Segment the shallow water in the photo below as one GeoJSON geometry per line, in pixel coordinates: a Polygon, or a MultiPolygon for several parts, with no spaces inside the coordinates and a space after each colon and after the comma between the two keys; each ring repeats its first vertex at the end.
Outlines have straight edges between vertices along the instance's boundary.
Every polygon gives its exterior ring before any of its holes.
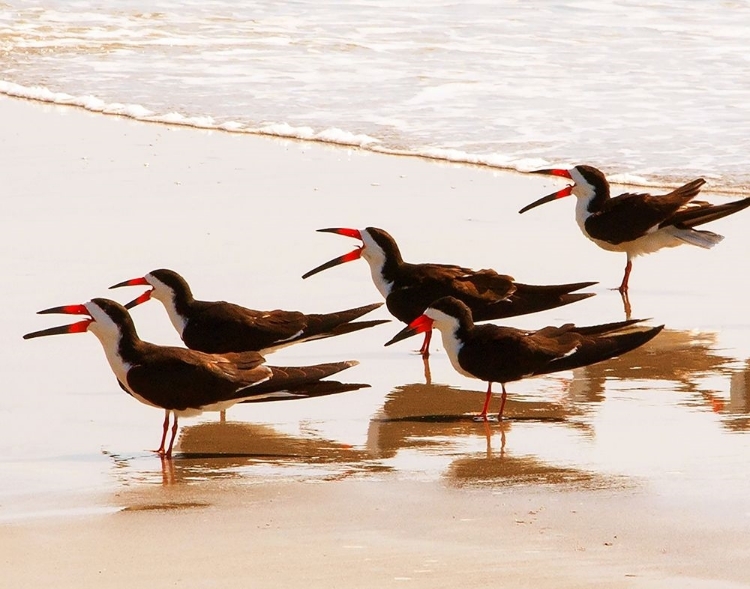
{"type": "Polygon", "coordinates": [[[745,156],[750,148],[750,69],[746,39],[750,10],[745,2],[703,2],[689,5],[679,0],[652,2],[567,0],[556,2],[421,2],[408,5],[390,0],[327,3],[304,1],[282,3],[178,0],[143,2],[33,0],[0,5],[0,92],[148,119],[327,141],[525,170],[563,163],[590,163],[630,181],[649,184],[674,183],[704,176],[717,188],[744,190],[750,186],[745,156]]]}
{"type": "MultiPolygon", "coordinates": [[[[66,501],[92,492],[116,495],[120,489],[142,485],[193,485],[209,479],[226,479],[227,484],[255,484],[270,479],[318,480],[392,476],[501,489],[509,485],[643,489],[693,506],[721,500],[741,506],[750,489],[745,460],[750,449],[750,324],[746,310],[747,275],[738,264],[750,249],[750,236],[740,215],[714,224],[728,238],[711,252],[685,246],[637,260],[630,283],[633,314],[668,326],[654,341],[638,351],[595,366],[510,384],[506,421],[484,424],[466,415],[480,410],[486,385],[455,373],[435,337],[428,372],[415,350],[416,338],[384,349],[383,345],[401,326],[395,322],[349,336],[289,348],[270,357],[270,364],[290,365],[356,358],[362,364],[339,375],[343,381],[369,383],[371,388],[320,399],[233,407],[225,424],[214,413],[182,421],[177,459],[166,465],[147,450],[157,445],[163,414],[134,401],[118,389],[95,337],[84,334],[21,341],[21,334],[57,324],[52,316],[34,316],[35,310],[103,295],[128,301],[138,292],[107,291],[106,286],[165,265],[184,273],[199,298],[223,298],[257,308],[332,310],[379,300],[363,260],[301,281],[301,273],[353,246],[351,240],[313,231],[318,227],[381,225],[397,238],[407,261],[457,262],[478,268],[491,266],[529,284],[600,279],[595,298],[548,312],[506,321],[529,329],[569,321],[590,325],[624,318],[621,296],[607,287],[618,284],[625,260],[588,244],[575,227],[572,202],[559,202],[519,218],[517,209],[550,189],[552,180],[494,177],[490,170],[376,156],[362,152],[267,140],[267,150],[283,166],[285,153],[306,154],[315,170],[315,191],[310,198],[295,196],[300,180],[295,174],[275,176],[276,197],[248,198],[242,138],[177,128],[144,152],[120,152],[116,141],[102,145],[83,163],[76,148],[56,164],[71,173],[55,197],[40,180],[10,168],[8,188],[24,198],[5,198],[7,218],[27,220],[4,230],[1,246],[17,255],[3,257],[2,272],[10,284],[2,314],[5,395],[0,406],[0,520],[59,513],[66,501]],[[151,185],[164,188],[128,202],[129,181],[151,148],[159,167],[151,185]],[[231,181],[217,192],[200,190],[200,184],[227,172],[231,181]],[[108,175],[119,179],[105,200],[95,190],[108,175]],[[495,185],[513,190],[504,198],[495,197],[495,185]],[[373,208],[373,195],[382,195],[381,206],[373,208]],[[352,192],[341,190],[341,182],[351,182],[352,192]]],[[[162,343],[178,342],[162,308],[153,301],[133,313],[143,338],[162,343]]],[[[60,158],[52,144],[48,155],[32,142],[17,149],[17,158],[36,157],[42,166],[60,158]]],[[[112,119],[105,123],[130,135],[139,132],[135,123],[112,119]]],[[[50,111],[38,117],[60,117],[75,130],[79,116],[50,111]]],[[[65,140],[80,145],[73,132],[65,140]]],[[[383,308],[371,316],[388,317],[383,308]]]]}

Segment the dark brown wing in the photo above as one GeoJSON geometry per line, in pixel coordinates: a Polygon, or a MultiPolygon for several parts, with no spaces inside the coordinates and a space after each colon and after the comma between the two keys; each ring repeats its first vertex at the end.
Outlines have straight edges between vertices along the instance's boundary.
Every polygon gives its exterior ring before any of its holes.
{"type": "Polygon", "coordinates": [[[253,396],[252,385],[263,381],[271,376],[271,370],[261,364],[263,358],[257,354],[237,354],[233,359],[179,348],[159,347],[157,352],[148,348],[143,351],[142,362],[131,367],[127,375],[127,384],[140,396],[152,404],[167,409],[183,410],[191,408],[196,409],[219,402],[253,396]]]}
{"type": "Polygon", "coordinates": [[[307,325],[306,316],[301,312],[277,310],[271,311],[258,311],[225,302],[201,302],[196,303],[194,312],[183,333],[183,341],[189,348],[210,353],[219,353],[243,351],[256,351],[271,347],[278,342],[289,339],[303,332],[307,325]]]}
{"type": "MultiPolygon", "coordinates": [[[[408,279],[409,282],[454,284],[457,280],[468,285],[473,283],[477,284],[474,288],[487,290],[495,288],[506,289],[511,288],[513,283],[513,277],[506,275],[502,275],[491,269],[483,270],[476,270],[460,266],[445,264],[415,264],[403,263],[404,270],[393,286],[399,287],[412,285],[403,281],[408,279]]],[[[467,286],[463,288],[473,288],[467,286]]]]}
{"type": "Polygon", "coordinates": [[[577,329],[572,323],[558,327],[547,327],[532,333],[490,325],[474,326],[459,353],[459,362],[464,369],[483,380],[495,382],[508,382],[528,376],[544,374],[571,369],[602,361],[639,347],[654,337],[662,330],[663,326],[653,328],[633,326],[636,320],[577,329]]]}
{"type": "Polygon", "coordinates": [[[466,337],[458,356],[461,367],[478,378],[486,381],[499,382],[510,382],[535,374],[554,360],[562,357],[574,350],[581,337],[571,331],[572,325],[550,331],[540,332],[536,334],[512,328],[493,325],[480,325],[474,327],[466,337]]]}
{"type": "Polygon", "coordinates": [[[667,194],[655,196],[649,194],[625,193],[604,202],[600,210],[590,215],[585,222],[585,229],[590,237],[613,244],[618,244],[635,240],[655,227],[674,224],[671,220],[672,216],[693,199],[699,193],[701,186],[706,182],[702,179],[697,179],[667,194]]]}
{"type": "Polygon", "coordinates": [[[433,301],[446,296],[452,296],[461,300],[476,313],[488,306],[504,300],[514,292],[515,288],[512,277],[499,274],[493,270],[473,270],[459,266],[435,264],[405,264],[405,269],[394,282],[391,293],[386,300],[388,310],[399,320],[407,323],[418,317],[433,301]]]}
{"type": "Polygon", "coordinates": [[[256,390],[271,391],[287,390],[291,391],[321,380],[346,369],[357,365],[358,361],[342,361],[329,363],[306,366],[294,367],[285,367],[269,366],[272,372],[271,378],[267,381],[256,385],[256,390]]]}
{"type": "Polygon", "coordinates": [[[484,269],[456,277],[454,281],[455,287],[459,293],[490,303],[506,299],[516,291],[516,288],[513,277],[506,275],[499,274],[495,271],[491,269],[484,269]]]}

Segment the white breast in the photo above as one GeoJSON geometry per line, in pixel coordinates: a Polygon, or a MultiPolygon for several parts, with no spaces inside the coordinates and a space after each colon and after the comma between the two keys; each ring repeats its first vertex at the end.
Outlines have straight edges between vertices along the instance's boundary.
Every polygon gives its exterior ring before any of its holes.
{"type": "Polygon", "coordinates": [[[426,311],[426,315],[434,320],[434,327],[440,331],[444,348],[454,369],[462,375],[472,378],[476,378],[475,376],[467,372],[460,366],[458,358],[460,351],[464,344],[456,335],[459,325],[457,319],[434,309],[431,308],[426,311]]]}
{"type": "Polygon", "coordinates": [[[477,378],[463,369],[459,363],[458,356],[460,351],[464,343],[457,339],[454,334],[451,333],[441,332],[442,339],[444,348],[454,369],[459,373],[470,378],[477,378]]]}
{"type": "Polygon", "coordinates": [[[380,293],[386,299],[392,291],[393,283],[388,281],[383,278],[383,269],[386,259],[385,254],[381,247],[374,241],[367,231],[362,231],[361,234],[364,246],[362,252],[362,256],[367,262],[370,267],[371,274],[373,282],[380,293]]]}

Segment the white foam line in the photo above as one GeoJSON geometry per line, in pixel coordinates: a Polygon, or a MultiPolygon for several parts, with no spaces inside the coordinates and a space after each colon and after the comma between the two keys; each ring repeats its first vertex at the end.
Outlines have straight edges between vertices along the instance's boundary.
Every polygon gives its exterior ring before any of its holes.
{"type": "MultiPolygon", "coordinates": [[[[210,116],[192,117],[175,112],[158,114],[138,104],[107,103],[94,96],[73,96],[66,93],[52,91],[42,86],[27,87],[0,79],[0,93],[8,96],[54,104],[77,107],[94,112],[125,117],[140,121],[228,132],[270,136],[294,140],[309,141],[359,148],[379,153],[466,164],[524,173],[537,169],[550,167],[550,162],[540,158],[513,159],[499,154],[472,154],[457,150],[437,148],[426,148],[410,151],[386,147],[380,144],[380,140],[365,134],[357,134],[336,128],[317,131],[309,127],[295,127],[285,123],[272,124],[259,127],[249,127],[237,121],[217,122],[210,116]]],[[[633,175],[621,174],[611,176],[612,182],[632,186],[668,188],[678,186],[673,183],[654,181],[633,175]]],[[[709,191],[729,194],[742,193],[745,190],[728,187],[713,188],[709,191]]]]}

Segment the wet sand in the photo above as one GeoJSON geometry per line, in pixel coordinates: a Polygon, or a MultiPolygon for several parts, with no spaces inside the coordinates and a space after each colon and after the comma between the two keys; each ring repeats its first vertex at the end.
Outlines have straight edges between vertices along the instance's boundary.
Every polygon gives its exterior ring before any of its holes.
{"type": "MultiPolygon", "coordinates": [[[[750,215],[738,215],[711,225],[728,239],[709,252],[687,246],[636,260],[631,281],[632,313],[668,327],[644,349],[597,366],[512,384],[504,423],[477,423],[467,414],[481,408],[484,385],[454,373],[435,338],[429,368],[413,352],[417,340],[382,348],[400,326],[396,321],[358,334],[287,348],[268,360],[286,366],[355,358],[361,364],[341,374],[341,380],[369,383],[366,389],[320,399],[233,407],[223,424],[214,413],[183,421],[175,462],[165,464],[146,450],[157,445],[163,415],[120,392],[95,338],[88,334],[23,341],[22,334],[57,324],[54,317],[33,315],[38,309],[105,296],[125,302],[139,289],[108,291],[107,286],[167,266],[185,275],[198,298],[222,298],[253,307],[329,311],[380,300],[362,260],[302,281],[303,272],[353,247],[354,241],[313,231],[322,227],[382,226],[395,236],[407,261],[436,261],[495,268],[529,284],[597,280],[597,296],[574,305],[505,322],[529,328],[568,321],[590,324],[623,319],[621,297],[609,289],[620,281],[625,257],[601,251],[579,235],[570,198],[519,217],[517,210],[560,184],[551,179],[281,140],[150,124],[2,98],[5,129],[0,145],[4,166],[3,274],[7,285],[1,310],[4,396],[0,408],[0,549],[6,586],[217,586],[354,587],[411,586],[656,587],[737,587],[750,585],[750,512],[749,437],[750,330],[746,302],[750,215]]],[[[161,306],[150,302],[133,313],[142,338],[171,345],[179,342],[161,306]]],[[[371,317],[388,318],[383,308],[371,317]]]]}

